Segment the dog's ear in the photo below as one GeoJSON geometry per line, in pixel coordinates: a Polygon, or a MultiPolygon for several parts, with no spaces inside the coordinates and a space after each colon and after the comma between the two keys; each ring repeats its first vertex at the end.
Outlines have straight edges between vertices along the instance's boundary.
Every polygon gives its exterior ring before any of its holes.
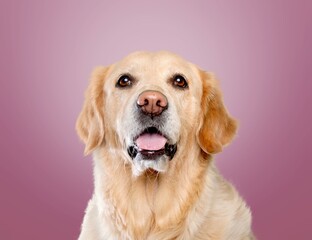
{"type": "Polygon", "coordinates": [[[200,123],[197,135],[197,140],[202,150],[207,153],[213,154],[222,151],[222,147],[230,142],[234,136],[236,132],[237,127],[237,123],[229,114],[224,105],[222,98],[221,92],[213,75],[204,71],[200,71],[200,75],[202,79],[203,89],[203,93],[201,101],[202,114],[200,123]]]}
{"type": "Polygon", "coordinates": [[[79,136],[85,144],[85,150],[84,152],[86,156],[90,153],[104,141],[104,95],[103,88],[104,82],[108,67],[98,67],[93,71],[89,85],[85,93],[85,99],[83,107],[81,112],[77,120],[76,125],[76,129],[79,136]]]}

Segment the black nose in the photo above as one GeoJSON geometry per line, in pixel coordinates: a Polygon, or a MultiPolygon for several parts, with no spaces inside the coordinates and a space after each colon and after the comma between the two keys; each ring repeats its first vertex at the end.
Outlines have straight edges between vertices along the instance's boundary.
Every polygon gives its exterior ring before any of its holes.
{"type": "Polygon", "coordinates": [[[137,100],[137,106],[141,109],[144,114],[152,116],[157,116],[161,114],[168,106],[168,102],[166,97],[161,93],[157,91],[143,91],[139,96],[137,100]]]}

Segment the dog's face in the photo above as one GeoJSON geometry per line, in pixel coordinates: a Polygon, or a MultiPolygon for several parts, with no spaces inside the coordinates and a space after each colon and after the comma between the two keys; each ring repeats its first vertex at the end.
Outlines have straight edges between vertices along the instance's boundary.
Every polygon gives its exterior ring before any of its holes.
{"type": "Polygon", "coordinates": [[[166,172],[170,165],[170,161],[178,160],[180,155],[191,150],[193,145],[200,147],[205,153],[215,153],[221,151],[222,146],[230,142],[236,130],[236,123],[228,114],[223,105],[220,92],[214,79],[211,75],[200,70],[194,65],[173,54],[166,52],[151,53],[139,52],[130,55],[121,61],[106,68],[102,67],[95,70],[86,94],[86,101],[77,122],[77,131],[86,144],[86,154],[99,147],[105,148],[109,151],[114,151],[118,154],[123,155],[123,160],[132,165],[133,175],[140,175],[148,169],[158,172],[166,172]]]}

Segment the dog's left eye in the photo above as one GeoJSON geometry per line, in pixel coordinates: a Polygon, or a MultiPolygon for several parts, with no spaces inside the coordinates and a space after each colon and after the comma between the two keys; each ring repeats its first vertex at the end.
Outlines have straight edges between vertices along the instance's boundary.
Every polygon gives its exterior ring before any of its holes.
{"type": "Polygon", "coordinates": [[[179,75],[175,75],[173,78],[173,84],[175,87],[182,88],[187,88],[188,86],[188,84],[186,80],[183,76],[179,75]]]}
{"type": "Polygon", "coordinates": [[[131,77],[127,75],[122,75],[118,80],[116,84],[116,87],[125,88],[125,87],[129,87],[133,84],[133,80],[132,77],[131,77]]]}

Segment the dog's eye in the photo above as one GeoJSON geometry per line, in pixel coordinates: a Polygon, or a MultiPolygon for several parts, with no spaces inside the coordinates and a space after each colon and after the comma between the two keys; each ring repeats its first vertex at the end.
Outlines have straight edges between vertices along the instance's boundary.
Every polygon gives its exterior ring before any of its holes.
{"type": "Polygon", "coordinates": [[[175,75],[173,78],[173,84],[175,87],[182,88],[187,88],[188,86],[188,84],[186,80],[183,76],[179,75],[175,75]]]}
{"type": "Polygon", "coordinates": [[[125,88],[125,87],[129,87],[133,84],[133,80],[132,77],[131,77],[128,75],[122,75],[118,80],[116,84],[116,87],[125,88]]]}

